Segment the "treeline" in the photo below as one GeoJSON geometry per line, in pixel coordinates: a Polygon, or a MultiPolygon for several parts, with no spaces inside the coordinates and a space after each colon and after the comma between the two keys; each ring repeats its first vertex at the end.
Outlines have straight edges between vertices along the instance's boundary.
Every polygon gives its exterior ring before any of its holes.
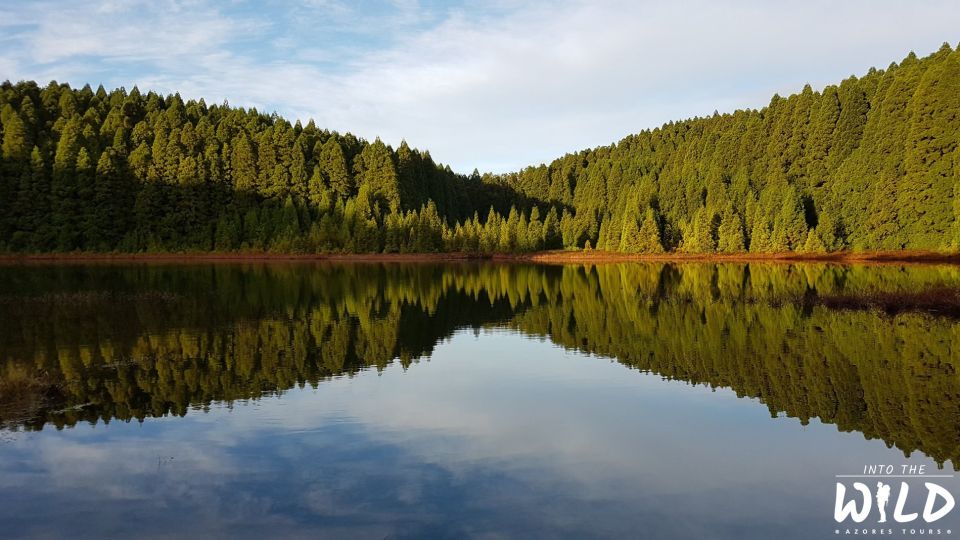
{"type": "Polygon", "coordinates": [[[625,138],[615,145],[568,155],[549,164],[489,179],[540,200],[569,205],[576,209],[576,228],[563,245],[625,251],[760,252],[889,249],[956,249],[960,240],[958,191],[960,181],[960,53],[946,43],[939,51],[921,60],[912,53],[900,63],[814,91],[808,84],[801,93],[785,98],[775,95],[767,107],[673,123],[625,138]]]}
{"type": "Polygon", "coordinates": [[[533,249],[560,245],[558,208],[537,208],[533,201],[502,186],[481,183],[478,175],[459,175],[403,142],[396,150],[377,140],[372,142],[317,128],[312,121],[305,126],[252,110],[182,100],[179,95],[141,94],[139,90],[75,89],[53,82],[42,89],[32,82],[0,84],[0,129],[2,133],[2,160],[0,164],[0,249],[24,252],[69,251],[205,251],[268,250],[286,252],[356,252],[439,251],[460,246],[470,250],[533,249]],[[536,231],[527,233],[530,218],[536,231]]]}
{"type": "Polygon", "coordinates": [[[459,175],[404,143],[395,149],[378,140],[372,142],[250,110],[131,90],[77,89],[53,82],[42,88],[32,82],[0,84],[2,148],[0,167],[0,249],[23,252],[68,251],[148,251],[415,252],[438,251],[503,252],[561,248],[589,248],[638,253],[678,250],[688,252],[760,252],[889,249],[956,249],[960,240],[960,119],[960,52],[947,45],[922,60],[912,53],[903,61],[816,91],[809,87],[790,97],[774,96],[768,107],[678,122],[627,137],[615,145],[571,154],[547,164],[506,175],[459,175]]]}
{"type": "Polygon", "coordinates": [[[830,265],[692,265],[516,266],[465,264],[456,266],[410,265],[373,266],[277,265],[6,267],[0,274],[0,426],[39,429],[45,426],[187,414],[192,408],[277,393],[334,376],[431,357],[435,345],[459,329],[506,326],[584,352],[611,357],[629,367],[696,384],[732,388],[738,395],[759,398],[775,417],[782,412],[807,424],[813,418],[895,445],[907,453],[919,449],[939,462],[960,463],[960,379],[955,368],[960,362],[956,319],[920,314],[887,315],[870,311],[835,310],[801,300],[810,296],[873,291],[921,290],[957,281],[956,267],[842,267],[830,265]]]}

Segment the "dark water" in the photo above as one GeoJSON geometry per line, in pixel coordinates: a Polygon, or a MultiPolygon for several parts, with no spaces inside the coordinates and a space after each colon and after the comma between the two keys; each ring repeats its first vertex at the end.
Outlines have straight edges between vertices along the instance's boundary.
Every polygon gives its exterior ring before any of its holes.
{"type": "MultiPolygon", "coordinates": [[[[960,270],[944,267],[844,267],[820,265],[620,265],[598,266],[231,264],[206,265],[0,266],[0,537],[141,538],[277,537],[332,538],[475,537],[836,538],[854,523],[833,520],[837,475],[862,473],[867,464],[922,465],[941,485],[960,497],[955,472],[960,454],[960,321],[940,314],[826,308],[817,300],[834,295],[960,286],[960,270]]],[[[960,524],[960,508],[932,524],[879,524],[872,514],[860,528],[890,527],[895,538],[914,528],[948,539],[960,524]]],[[[910,478],[906,511],[922,511],[925,479],[910,478]]],[[[901,479],[887,479],[894,487],[887,513],[892,512],[901,479]]]]}

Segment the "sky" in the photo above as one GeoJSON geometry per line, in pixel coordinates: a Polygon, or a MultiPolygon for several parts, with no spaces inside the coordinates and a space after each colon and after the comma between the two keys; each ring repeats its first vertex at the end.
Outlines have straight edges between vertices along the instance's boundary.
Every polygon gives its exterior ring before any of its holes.
{"type": "Polygon", "coordinates": [[[458,171],[506,172],[545,162],[577,150],[610,144],[626,136],[674,120],[766,105],[773,94],[789,95],[808,83],[818,89],[874,67],[882,68],[914,51],[923,57],[945,42],[960,43],[960,2],[874,0],[769,2],[757,1],[577,1],[281,0],[105,0],[49,1],[0,0],[0,80],[55,81],[157,91],[258,109],[369,139],[378,137],[395,146],[404,140],[458,171]]]}

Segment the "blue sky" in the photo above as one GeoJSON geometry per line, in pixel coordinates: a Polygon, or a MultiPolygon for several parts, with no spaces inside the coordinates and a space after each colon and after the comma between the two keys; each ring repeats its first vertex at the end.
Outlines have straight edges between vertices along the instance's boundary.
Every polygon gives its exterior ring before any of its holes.
{"type": "Polygon", "coordinates": [[[742,2],[548,1],[471,1],[223,0],[90,0],[73,2],[0,0],[0,79],[49,81],[148,89],[272,111],[371,139],[377,136],[394,145],[404,139],[458,170],[507,171],[553,159],[567,152],[612,143],[626,135],[676,119],[765,105],[773,93],[790,94],[809,82],[816,88],[900,59],[912,50],[925,55],[946,42],[960,42],[960,3],[948,1],[742,2]]]}

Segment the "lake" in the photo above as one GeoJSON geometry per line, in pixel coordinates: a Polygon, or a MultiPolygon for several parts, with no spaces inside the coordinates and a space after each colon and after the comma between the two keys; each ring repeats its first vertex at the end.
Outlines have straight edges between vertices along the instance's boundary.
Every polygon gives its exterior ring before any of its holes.
{"type": "Polygon", "coordinates": [[[887,536],[953,536],[960,525],[960,509],[935,522],[877,523],[876,509],[862,524],[834,519],[838,481],[854,494],[853,480],[873,487],[878,478],[853,479],[871,465],[891,465],[895,473],[879,478],[893,487],[887,512],[891,517],[903,482],[910,487],[903,513],[924,511],[927,481],[959,494],[955,473],[960,457],[960,320],[936,311],[894,313],[832,304],[824,299],[881,292],[913,292],[960,286],[960,269],[948,266],[850,266],[819,264],[631,264],[544,266],[512,264],[171,263],[128,263],[0,265],[0,537],[207,538],[473,538],[837,538],[865,528],[887,536]]]}

